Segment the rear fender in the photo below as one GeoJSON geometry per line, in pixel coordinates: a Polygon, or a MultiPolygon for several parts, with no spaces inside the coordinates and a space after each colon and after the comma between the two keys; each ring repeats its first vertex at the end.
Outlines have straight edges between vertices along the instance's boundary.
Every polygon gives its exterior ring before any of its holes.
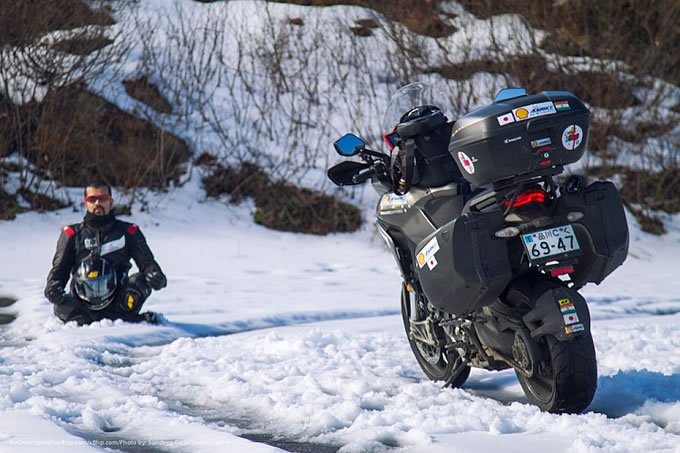
{"type": "Polygon", "coordinates": [[[529,329],[532,339],[537,340],[546,335],[553,335],[560,341],[568,341],[573,338],[590,332],[590,316],[586,301],[577,291],[566,287],[558,287],[547,290],[537,299],[535,308],[521,318],[529,329]]]}

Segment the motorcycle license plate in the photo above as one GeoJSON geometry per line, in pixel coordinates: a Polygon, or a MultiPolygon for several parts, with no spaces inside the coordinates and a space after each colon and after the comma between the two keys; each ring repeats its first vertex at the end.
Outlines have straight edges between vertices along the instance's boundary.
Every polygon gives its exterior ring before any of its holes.
{"type": "Polygon", "coordinates": [[[576,255],[581,250],[576,236],[572,226],[568,224],[521,235],[523,244],[532,264],[538,262],[546,261],[552,257],[566,257],[576,255]]]}

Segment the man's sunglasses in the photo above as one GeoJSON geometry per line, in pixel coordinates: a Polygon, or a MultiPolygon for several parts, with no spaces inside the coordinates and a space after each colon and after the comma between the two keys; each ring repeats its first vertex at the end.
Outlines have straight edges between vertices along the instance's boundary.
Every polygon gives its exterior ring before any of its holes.
{"type": "Polygon", "coordinates": [[[106,194],[103,194],[99,195],[91,195],[84,198],[84,202],[87,203],[94,203],[98,201],[102,203],[108,201],[112,198],[110,195],[106,194]]]}

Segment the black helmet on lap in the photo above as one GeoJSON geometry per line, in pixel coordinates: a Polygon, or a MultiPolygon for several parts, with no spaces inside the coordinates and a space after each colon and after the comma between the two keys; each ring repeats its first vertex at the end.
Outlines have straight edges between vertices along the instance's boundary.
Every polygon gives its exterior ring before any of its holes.
{"type": "Polygon", "coordinates": [[[113,299],[114,293],[116,289],[117,282],[115,269],[108,261],[100,257],[92,257],[82,261],[73,277],[73,289],[76,295],[85,302],[88,307],[93,310],[100,310],[108,306],[113,299]]]}

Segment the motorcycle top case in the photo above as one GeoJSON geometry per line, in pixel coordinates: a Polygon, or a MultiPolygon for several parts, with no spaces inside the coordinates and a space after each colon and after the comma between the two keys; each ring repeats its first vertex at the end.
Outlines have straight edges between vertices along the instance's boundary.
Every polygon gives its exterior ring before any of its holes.
{"type": "Polygon", "coordinates": [[[475,110],[463,116],[455,122],[449,146],[449,150],[466,180],[477,186],[482,186],[544,169],[577,162],[583,155],[587,144],[590,124],[590,112],[576,96],[566,91],[545,91],[537,94],[506,99],[475,110]]]}

